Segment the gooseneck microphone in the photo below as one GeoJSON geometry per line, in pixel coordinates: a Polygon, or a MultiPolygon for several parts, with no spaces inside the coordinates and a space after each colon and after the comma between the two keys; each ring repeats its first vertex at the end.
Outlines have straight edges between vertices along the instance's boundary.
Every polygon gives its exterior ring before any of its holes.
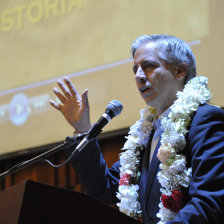
{"type": "Polygon", "coordinates": [[[103,127],[114,117],[118,115],[122,112],[123,108],[123,106],[121,102],[117,100],[112,100],[107,106],[105,111],[104,113],[100,118],[91,128],[88,132],[85,138],[80,142],[76,148],[73,153],[78,151],[79,152],[88,144],[90,140],[94,138],[101,132],[103,127]]]}

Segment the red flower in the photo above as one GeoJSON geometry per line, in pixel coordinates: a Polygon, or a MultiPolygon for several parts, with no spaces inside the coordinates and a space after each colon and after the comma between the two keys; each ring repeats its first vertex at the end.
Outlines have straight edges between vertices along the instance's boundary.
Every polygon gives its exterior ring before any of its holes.
{"type": "Polygon", "coordinates": [[[182,192],[175,190],[174,192],[173,190],[171,196],[169,196],[162,194],[161,199],[162,202],[164,207],[171,210],[171,211],[178,212],[184,205],[184,194],[182,192]]]}
{"type": "Polygon", "coordinates": [[[119,181],[119,185],[129,185],[129,183],[131,176],[130,174],[124,173],[119,181]]]}

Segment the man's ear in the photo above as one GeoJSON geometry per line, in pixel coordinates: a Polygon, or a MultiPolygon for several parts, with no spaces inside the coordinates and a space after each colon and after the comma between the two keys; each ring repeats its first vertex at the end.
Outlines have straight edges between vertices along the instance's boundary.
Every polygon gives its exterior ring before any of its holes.
{"type": "Polygon", "coordinates": [[[187,74],[188,66],[186,62],[182,62],[178,64],[177,67],[176,76],[177,80],[181,80],[185,78],[186,74],[187,74]]]}

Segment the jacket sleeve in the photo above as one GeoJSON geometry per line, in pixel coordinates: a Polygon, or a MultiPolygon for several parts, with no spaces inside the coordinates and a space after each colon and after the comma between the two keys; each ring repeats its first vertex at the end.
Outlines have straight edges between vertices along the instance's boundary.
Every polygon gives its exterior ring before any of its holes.
{"type": "Polygon", "coordinates": [[[189,134],[189,145],[190,161],[192,168],[192,178],[189,190],[189,200],[185,207],[181,209],[176,217],[173,221],[167,222],[167,224],[180,223],[178,224],[184,223],[199,224],[208,223],[217,224],[224,223],[224,114],[222,110],[213,106],[203,105],[197,112],[193,119],[189,134]]]}
{"type": "MultiPolygon", "coordinates": [[[[120,165],[119,161],[113,164],[112,168],[108,168],[106,163],[100,150],[99,145],[96,139],[90,141],[88,145],[80,152],[75,155],[72,160],[72,164],[76,172],[80,178],[82,184],[87,194],[91,196],[108,204],[112,204],[117,202],[116,193],[118,189],[119,177],[119,169],[120,165]]],[[[71,153],[72,149],[67,150],[67,154],[71,153]]]]}

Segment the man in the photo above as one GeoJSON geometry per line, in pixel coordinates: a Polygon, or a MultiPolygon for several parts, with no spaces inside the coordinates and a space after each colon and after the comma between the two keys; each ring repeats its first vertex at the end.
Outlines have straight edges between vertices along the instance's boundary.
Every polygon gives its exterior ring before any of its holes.
{"type": "MultiPolygon", "coordinates": [[[[107,203],[118,203],[120,210],[131,216],[136,217],[142,210],[143,222],[148,224],[159,223],[224,223],[224,114],[222,110],[205,103],[211,98],[204,78],[196,78],[196,65],[194,55],[187,44],[175,37],[166,35],[143,35],[136,39],[132,46],[133,65],[137,87],[147,105],[156,109],[156,114],[150,109],[145,109],[139,122],[132,126],[128,140],[124,146],[125,151],[117,162],[109,170],[103,158],[96,140],[91,141],[88,146],[73,158],[73,164],[88,194],[107,203]]],[[[89,107],[86,89],[80,96],[75,87],[68,78],[64,78],[66,85],[59,79],[58,84],[61,89],[62,93],[55,87],[54,92],[63,104],[50,101],[51,105],[62,113],[70,125],[74,128],[77,133],[83,133],[90,129],[89,107]]]]}

